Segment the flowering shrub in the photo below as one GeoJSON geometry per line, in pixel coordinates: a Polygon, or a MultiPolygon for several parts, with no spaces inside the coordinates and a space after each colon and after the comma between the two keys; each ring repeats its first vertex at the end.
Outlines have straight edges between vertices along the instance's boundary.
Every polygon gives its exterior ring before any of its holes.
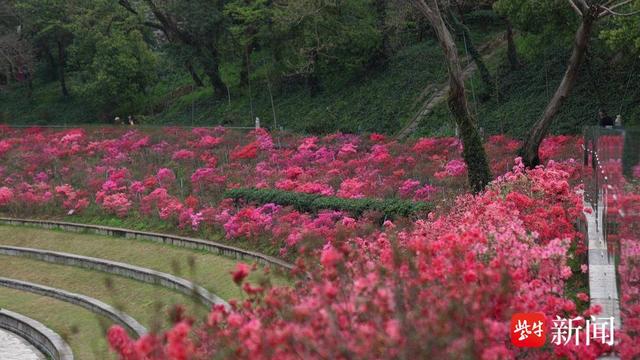
{"type": "Polygon", "coordinates": [[[0,206],[5,206],[10,203],[13,199],[14,198],[14,194],[12,190],[6,187],[1,187],[0,190],[0,206]]]}
{"type": "MultiPolygon", "coordinates": [[[[521,142],[504,136],[491,136],[485,145],[496,182],[477,198],[466,194],[465,164],[461,159],[461,144],[456,138],[425,138],[402,144],[377,134],[364,137],[346,134],[306,137],[257,130],[244,134],[219,128],[140,130],[117,128],[55,131],[36,128],[20,130],[7,127],[0,133],[0,210],[15,215],[77,216],[88,208],[94,213],[160,223],[181,232],[223,232],[227,240],[250,246],[266,243],[268,251],[295,261],[300,280],[293,289],[243,283],[251,267],[243,264],[230,274],[247,295],[230,310],[214,309],[202,324],[183,315],[167,334],[149,335],[133,343],[118,327],[109,332],[110,345],[125,359],[241,357],[246,358],[424,358],[527,358],[544,357],[593,358],[607,349],[600,347],[547,347],[534,354],[508,346],[508,318],[515,311],[542,311],[550,318],[556,315],[570,318],[589,305],[587,294],[564,294],[566,283],[588,268],[568,265],[585,249],[572,223],[581,216],[581,201],[572,188],[583,170],[573,158],[579,157],[581,139],[564,136],[547,138],[541,146],[541,158],[548,166],[526,172],[512,160],[521,142]],[[429,202],[423,209],[417,201],[429,202]]],[[[626,255],[621,258],[621,307],[625,327],[620,335],[619,353],[626,358],[637,358],[638,314],[638,212],[637,185],[625,183],[616,163],[604,163],[618,201],[609,204],[611,214],[624,213],[616,235],[626,255]]],[[[587,308],[585,315],[598,313],[598,308],[587,308]]]]}
{"type": "Polygon", "coordinates": [[[158,180],[161,184],[170,184],[174,182],[176,177],[175,176],[174,172],[170,169],[166,168],[163,168],[159,169],[156,176],[158,180]]]}
{"type": "MultiPolygon", "coordinates": [[[[119,128],[76,129],[57,131],[35,128],[21,130],[6,128],[0,136],[0,155],[3,160],[0,170],[0,187],[4,196],[0,197],[0,208],[13,214],[57,216],[79,215],[88,207],[104,214],[143,220],[156,219],[183,231],[223,231],[229,240],[264,241],[265,226],[251,231],[235,231],[236,226],[228,226],[223,210],[233,217],[247,207],[247,214],[257,207],[249,202],[226,205],[223,194],[228,190],[242,187],[269,190],[278,189],[292,192],[341,198],[336,200],[319,199],[322,204],[314,205],[312,210],[333,209],[346,212],[330,218],[331,228],[342,222],[344,217],[366,214],[368,209],[404,216],[414,213],[401,205],[390,213],[379,207],[372,209],[339,199],[394,201],[398,199],[434,202],[444,211],[453,204],[452,199],[466,190],[465,165],[461,158],[461,144],[456,138],[424,138],[412,143],[398,143],[379,134],[364,137],[336,133],[322,137],[302,137],[278,133],[278,147],[274,146],[274,135],[262,129],[243,134],[219,128],[210,129],[200,128],[193,129],[169,128],[142,131],[119,128]]],[[[281,251],[288,251],[289,244],[298,244],[305,231],[302,227],[314,221],[315,214],[301,214],[297,211],[310,211],[309,207],[295,209],[295,204],[285,201],[274,215],[274,226],[267,228],[278,235],[268,238],[281,251]],[[288,216],[300,222],[287,222],[288,216]]],[[[513,162],[517,141],[502,137],[492,137],[487,145],[495,175],[503,174],[513,162]]],[[[556,150],[576,148],[577,139],[564,137],[548,143],[556,150]]],[[[238,216],[235,223],[241,228],[252,228],[252,216],[238,216]]],[[[252,198],[260,205],[274,201],[252,198]]],[[[564,170],[571,173],[576,166],[567,166],[564,170]]],[[[378,222],[374,216],[363,221],[378,222]]]]}
{"type": "MultiPolygon", "coordinates": [[[[576,304],[564,296],[565,281],[573,274],[568,265],[570,245],[580,239],[580,234],[565,225],[582,211],[580,199],[568,184],[569,174],[553,163],[547,168],[524,171],[520,165],[493,183],[486,192],[478,196],[461,195],[451,213],[438,216],[433,213],[403,229],[390,222],[363,237],[352,221],[343,221],[340,236],[330,236],[321,248],[302,253],[297,263],[301,281],[293,288],[258,286],[242,283],[251,270],[248,265],[240,264],[232,274],[234,281],[242,286],[247,298],[240,302],[233,302],[230,311],[216,306],[200,326],[187,317],[176,319],[175,327],[164,334],[151,334],[134,341],[117,325],[109,331],[109,343],[122,359],[284,358],[469,358],[500,359],[527,356],[527,352],[509,345],[509,324],[511,313],[542,310],[549,318],[578,315],[576,304]],[[546,224],[530,220],[529,215],[543,213],[556,215],[546,224]]],[[[565,356],[576,358],[594,357],[606,350],[603,346],[562,346],[539,349],[535,356],[542,358],[565,356]]],[[[590,308],[584,315],[597,314],[600,309],[590,308]]],[[[252,216],[260,216],[261,210],[255,208],[252,216]]]]}
{"type": "Polygon", "coordinates": [[[175,160],[189,160],[194,158],[195,156],[195,152],[184,149],[182,149],[173,153],[172,159],[175,160]]]}
{"type": "Polygon", "coordinates": [[[120,193],[116,193],[114,194],[105,196],[102,201],[102,206],[107,212],[115,214],[119,217],[125,217],[130,209],[132,203],[129,200],[126,194],[120,193]]]}
{"type": "Polygon", "coordinates": [[[258,146],[258,142],[253,142],[248,144],[243,147],[236,150],[231,154],[231,160],[251,159],[255,158],[257,156],[258,146]]]}

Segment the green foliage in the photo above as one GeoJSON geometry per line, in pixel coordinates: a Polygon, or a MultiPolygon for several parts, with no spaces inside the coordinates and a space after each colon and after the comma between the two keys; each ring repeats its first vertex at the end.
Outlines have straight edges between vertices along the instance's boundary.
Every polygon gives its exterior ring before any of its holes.
{"type": "Polygon", "coordinates": [[[152,53],[150,46],[145,40],[149,36],[146,28],[138,24],[137,18],[109,0],[99,0],[91,2],[91,7],[79,12],[73,19],[72,26],[74,41],[69,50],[71,63],[78,69],[78,77],[82,80],[81,92],[88,105],[111,118],[113,114],[129,114],[139,111],[147,88],[156,78],[156,55],[152,53]]]}
{"type": "MultiPolygon", "coordinates": [[[[385,67],[369,70],[365,76],[326,75],[323,87],[312,97],[304,86],[272,86],[277,124],[288,130],[307,133],[354,132],[376,132],[394,134],[417,112],[421,96],[429,96],[429,91],[422,94],[430,85],[444,83],[446,74],[441,51],[436,42],[429,39],[419,43],[405,46],[390,56],[385,67]]],[[[259,116],[266,127],[274,126],[268,84],[262,74],[257,74],[251,84],[251,92],[247,89],[231,88],[231,101],[216,100],[210,87],[193,87],[191,79],[178,64],[159,53],[157,67],[162,71],[159,75],[159,81],[151,86],[145,96],[145,108],[135,114],[148,113],[144,123],[151,124],[219,125],[252,126],[251,107],[255,116],[259,116]]],[[[0,117],[2,121],[52,123],[74,122],[76,123],[100,121],[96,109],[88,108],[87,100],[94,103],[89,93],[82,98],[78,97],[63,103],[58,100],[56,84],[39,83],[34,86],[34,94],[31,100],[25,96],[26,89],[16,88],[0,99],[0,106],[5,115],[0,117]]],[[[495,37],[498,29],[490,27],[491,31],[477,33],[472,26],[471,35],[476,44],[481,44],[495,37]]],[[[237,77],[238,68],[233,68],[236,75],[226,73],[228,69],[223,67],[222,77],[226,79],[237,77]]],[[[78,87],[79,78],[70,85],[78,87]]],[[[254,73],[263,68],[255,66],[254,73]]],[[[460,51],[464,53],[464,46],[459,46],[460,51]]],[[[90,79],[89,73],[85,78],[90,79]]]]}
{"type": "Polygon", "coordinates": [[[156,79],[154,70],[155,58],[142,38],[142,34],[136,30],[126,33],[112,34],[108,37],[103,37],[96,44],[96,51],[88,71],[92,73],[86,86],[85,91],[90,99],[101,109],[112,111],[117,114],[132,113],[140,108],[144,101],[145,89],[156,79]]]}
{"type": "Polygon", "coordinates": [[[371,56],[379,46],[381,39],[380,30],[376,28],[376,19],[372,8],[373,4],[371,0],[329,1],[302,0],[287,2],[275,8],[274,20],[279,38],[284,38],[288,40],[284,43],[282,56],[286,56],[289,70],[295,73],[305,74],[354,72],[360,70],[368,64],[371,56]]]}
{"type": "MultiPolygon", "coordinates": [[[[519,54],[523,61],[523,66],[513,72],[506,63],[506,51],[500,51],[487,63],[496,75],[499,94],[484,102],[470,94],[470,106],[476,117],[479,125],[487,136],[502,133],[520,138],[524,138],[532,126],[542,113],[548,101],[563,76],[570,53],[568,43],[559,41],[555,43],[549,42],[544,35],[524,35],[516,38],[519,54]]],[[[626,127],[640,124],[640,109],[637,105],[640,100],[640,61],[634,64],[633,59],[611,62],[611,54],[605,43],[593,41],[588,61],[584,63],[579,74],[579,80],[572,94],[566,101],[551,128],[551,133],[562,134],[580,134],[584,125],[593,125],[597,123],[596,115],[599,108],[604,108],[613,116],[620,114],[626,127]]],[[[446,108],[446,104],[440,104],[421,124],[415,136],[453,133],[452,119],[446,108]]],[[[481,80],[477,73],[467,83],[467,89],[478,89],[481,80]]]]}
{"type": "Polygon", "coordinates": [[[420,214],[425,214],[433,208],[433,205],[429,203],[398,199],[375,199],[371,198],[353,199],[346,199],[337,197],[270,189],[239,188],[241,189],[232,189],[225,192],[224,196],[236,200],[242,199],[249,202],[253,202],[263,204],[268,203],[272,203],[284,206],[291,206],[300,211],[309,212],[316,212],[322,210],[335,210],[347,212],[355,216],[359,216],[366,212],[375,212],[382,213],[385,218],[406,217],[416,216],[420,214]]]}
{"type": "MultiPolygon", "coordinates": [[[[441,52],[436,42],[428,41],[404,48],[390,58],[385,68],[371,71],[365,76],[354,78],[338,75],[326,77],[325,85],[313,96],[302,86],[280,88],[272,87],[278,126],[282,126],[288,130],[308,133],[353,132],[366,131],[371,132],[394,133],[416,112],[416,100],[429,84],[444,82],[445,76],[441,52]],[[422,66],[416,67],[417,62],[422,66]]],[[[255,115],[260,117],[264,126],[270,127],[274,125],[267,81],[251,81],[251,99],[248,90],[242,91],[232,89],[230,105],[226,100],[213,100],[210,89],[201,88],[172,101],[163,111],[155,116],[152,121],[159,124],[190,124],[193,114],[193,124],[214,125],[231,125],[252,126],[251,107],[255,115]]],[[[188,86],[190,80],[183,78],[180,84],[188,86]]],[[[157,102],[167,103],[159,93],[157,102]]]]}
{"type": "Polygon", "coordinates": [[[532,33],[547,33],[553,36],[561,36],[568,33],[570,34],[574,33],[576,28],[577,18],[567,1],[547,0],[540,0],[536,1],[524,0],[498,0],[494,3],[493,7],[497,14],[508,17],[515,27],[522,31],[532,33]]]}
{"type": "MultiPolygon", "coordinates": [[[[604,24],[600,33],[600,38],[606,41],[608,46],[615,51],[621,51],[625,53],[637,56],[640,52],[640,15],[634,16],[614,16],[609,18],[609,21],[604,24]]],[[[640,2],[635,1],[625,6],[616,9],[617,12],[624,13],[628,13],[640,11],[640,2]]]]}
{"type": "Polygon", "coordinates": [[[16,1],[15,8],[19,15],[21,24],[25,27],[25,31],[37,42],[42,43],[62,41],[66,43],[70,42],[73,35],[72,33],[71,16],[73,16],[73,11],[66,0],[20,0],[16,1]]]}
{"type": "MultiPolygon", "coordinates": [[[[394,133],[413,117],[434,88],[445,80],[446,75],[441,52],[429,27],[405,4],[382,0],[327,1],[215,0],[176,1],[154,0],[9,0],[23,27],[22,34],[38,54],[32,85],[12,84],[0,98],[0,121],[43,124],[95,122],[130,113],[148,123],[167,124],[252,126],[257,115],[267,127],[280,126],[292,131],[318,133],[341,131],[394,133]],[[72,96],[60,97],[60,84],[50,83],[64,77],[72,96]],[[194,86],[195,80],[219,80],[215,88],[194,86]]],[[[464,2],[464,19],[474,43],[478,47],[504,30],[502,18],[508,16],[520,35],[518,50],[526,66],[511,72],[498,63],[488,64],[497,86],[482,85],[477,75],[468,82],[469,101],[485,133],[504,132],[522,136],[542,110],[565,68],[570,42],[579,20],[565,1],[496,0],[492,1],[464,2]]],[[[638,119],[638,78],[631,69],[640,69],[633,61],[640,48],[638,17],[611,17],[597,23],[597,53],[590,57],[592,76],[583,68],[576,90],[559,115],[554,131],[574,132],[591,119],[598,107],[608,107],[612,113],[620,110],[627,121],[638,119]]],[[[415,135],[453,135],[449,112],[444,103],[426,117],[415,135]]],[[[640,5],[632,4],[617,9],[622,12],[632,11],[640,5]]],[[[465,50],[464,44],[458,44],[461,54],[473,53],[473,49],[465,50]]]]}

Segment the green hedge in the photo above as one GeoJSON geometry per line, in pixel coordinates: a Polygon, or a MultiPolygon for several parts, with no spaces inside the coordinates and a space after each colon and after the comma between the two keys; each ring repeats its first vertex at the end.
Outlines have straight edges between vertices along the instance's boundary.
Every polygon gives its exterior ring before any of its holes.
{"type": "Polygon", "coordinates": [[[227,190],[223,196],[237,200],[242,199],[249,202],[262,203],[272,203],[284,206],[292,206],[299,211],[310,212],[315,212],[325,209],[344,211],[356,216],[359,216],[367,211],[373,211],[383,213],[387,218],[406,217],[416,216],[420,213],[426,213],[433,208],[431,203],[397,199],[375,199],[371,198],[351,199],[347,199],[331,196],[324,196],[316,194],[310,194],[272,189],[239,188],[227,190]]]}

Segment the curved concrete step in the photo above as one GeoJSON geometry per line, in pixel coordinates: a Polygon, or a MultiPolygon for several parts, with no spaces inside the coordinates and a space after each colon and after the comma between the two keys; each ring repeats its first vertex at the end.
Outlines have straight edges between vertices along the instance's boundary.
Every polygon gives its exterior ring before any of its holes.
{"type": "Polygon", "coordinates": [[[0,286],[33,293],[44,296],[53,298],[82,307],[96,314],[104,316],[121,325],[139,337],[147,333],[147,329],[132,317],[99,300],[88,296],[67,291],[39,284],[8,278],[0,277],[0,286]]]}
{"type": "Polygon", "coordinates": [[[7,246],[0,246],[0,254],[4,255],[13,256],[24,257],[57,264],[80,267],[87,269],[100,271],[129,278],[148,283],[161,286],[178,291],[189,296],[195,295],[202,303],[210,307],[214,305],[221,305],[228,308],[228,303],[216,295],[211,293],[203,287],[196,285],[185,279],[169,274],[133,265],[104,259],[89,257],[67,253],[30,248],[7,246]]]}
{"type": "Polygon", "coordinates": [[[70,346],[55,332],[41,323],[35,320],[18,313],[13,312],[6,309],[0,309],[0,327],[18,335],[27,341],[51,359],[58,360],[75,360],[70,346]]]}
{"type": "Polygon", "coordinates": [[[294,265],[268,255],[214,242],[212,241],[180,236],[112,227],[50,220],[13,218],[0,217],[0,224],[34,226],[49,229],[59,229],[67,231],[80,232],[89,232],[97,234],[136,239],[148,240],[185,248],[201,250],[238,259],[249,259],[257,262],[263,265],[268,265],[286,272],[288,272],[294,268],[294,265]]]}

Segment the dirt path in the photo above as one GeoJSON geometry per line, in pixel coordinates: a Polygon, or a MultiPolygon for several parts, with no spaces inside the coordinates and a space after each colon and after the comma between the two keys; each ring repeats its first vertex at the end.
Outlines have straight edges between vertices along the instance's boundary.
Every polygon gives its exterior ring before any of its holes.
{"type": "MultiPolygon", "coordinates": [[[[414,132],[423,118],[431,113],[434,107],[446,99],[449,89],[448,81],[435,86],[432,84],[427,85],[421,94],[419,98],[424,98],[426,93],[431,93],[429,97],[423,101],[419,109],[411,119],[395,136],[398,141],[407,138],[413,132],[414,132]],[[431,91],[435,88],[435,91],[431,91]]],[[[479,50],[482,55],[484,60],[493,55],[497,49],[501,47],[507,42],[502,36],[487,43],[483,44],[479,50]]],[[[476,64],[468,57],[462,60],[469,63],[463,70],[463,77],[465,80],[469,78],[477,68],[476,64]]]]}

